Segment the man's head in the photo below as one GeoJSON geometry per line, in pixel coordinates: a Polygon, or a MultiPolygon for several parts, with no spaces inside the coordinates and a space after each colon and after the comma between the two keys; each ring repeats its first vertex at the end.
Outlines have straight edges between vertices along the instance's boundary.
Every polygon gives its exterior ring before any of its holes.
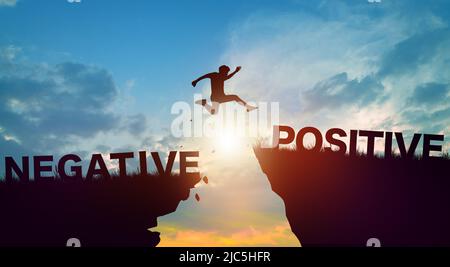
{"type": "Polygon", "coordinates": [[[227,65],[223,65],[219,67],[219,73],[225,75],[227,75],[229,73],[230,69],[227,65]]]}

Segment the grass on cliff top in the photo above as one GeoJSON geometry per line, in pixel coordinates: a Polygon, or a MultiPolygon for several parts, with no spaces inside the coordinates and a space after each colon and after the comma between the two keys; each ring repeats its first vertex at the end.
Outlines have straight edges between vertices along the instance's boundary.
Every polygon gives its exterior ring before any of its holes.
{"type": "MultiPolygon", "coordinates": [[[[329,147],[323,148],[319,151],[315,151],[311,150],[312,146],[307,147],[308,150],[299,151],[294,145],[277,148],[264,148],[258,143],[253,146],[254,151],[259,154],[272,153],[287,154],[291,154],[295,153],[299,155],[309,155],[325,156],[344,157],[348,157],[384,159],[388,159],[390,160],[395,159],[424,160],[423,156],[420,154],[416,154],[412,157],[402,157],[398,152],[392,151],[392,157],[385,157],[384,153],[380,153],[376,152],[375,154],[371,156],[366,154],[364,151],[358,150],[355,155],[351,155],[347,152],[344,154],[334,151],[329,147]]],[[[440,156],[434,156],[428,159],[435,159],[450,160],[450,153],[446,152],[442,152],[440,156]]]]}
{"type": "MultiPolygon", "coordinates": [[[[77,178],[63,179],[60,174],[56,166],[52,174],[54,178],[44,179],[43,182],[50,183],[89,183],[93,184],[98,183],[105,183],[131,181],[139,181],[150,180],[148,181],[163,180],[161,179],[167,180],[171,179],[173,180],[183,178],[179,173],[160,174],[156,171],[152,171],[146,174],[141,174],[138,169],[132,172],[127,174],[126,176],[120,175],[118,171],[110,171],[110,177],[106,176],[98,175],[93,178],[95,179],[88,179],[84,176],[80,179],[77,178]]],[[[14,176],[12,182],[7,182],[10,183],[34,183],[36,182],[33,177],[28,182],[19,181],[19,177],[14,176]]],[[[197,177],[189,176],[183,177],[185,178],[189,178],[193,181],[200,181],[201,174],[197,177]]],[[[7,184],[5,181],[5,175],[0,176],[0,185],[7,184]]],[[[67,172],[67,175],[72,175],[71,172],[67,172]]]]}

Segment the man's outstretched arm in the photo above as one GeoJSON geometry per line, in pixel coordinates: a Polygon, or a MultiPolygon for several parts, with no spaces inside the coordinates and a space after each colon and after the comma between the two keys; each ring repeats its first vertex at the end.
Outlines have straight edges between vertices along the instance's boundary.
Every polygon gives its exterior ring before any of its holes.
{"type": "Polygon", "coordinates": [[[241,70],[241,66],[237,66],[239,67],[236,67],[235,71],[231,73],[227,76],[227,79],[229,79],[233,77],[237,72],[241,70]]]}
{"type": "Polygon", "coordinates": [[[195,87],[198,82],[204,79],[209,78],[211,77],[211,73],[207,73],[209,74],[206,74],[193,81],[192,82],[192,86],[193,86],[195,87]]]}

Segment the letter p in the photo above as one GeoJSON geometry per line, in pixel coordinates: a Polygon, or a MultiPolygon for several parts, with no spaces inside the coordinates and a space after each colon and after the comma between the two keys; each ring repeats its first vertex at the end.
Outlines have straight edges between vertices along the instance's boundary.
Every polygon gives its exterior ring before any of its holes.
{"type": "Polygon", "coordinates": [[[294,129],[288,126],[280,125],[275,125],[273,129],[272,149],[273,148],[279,148],[280,143],[281,144],[289,144],[293,142],[295,138],[295,133],[294,129]],[[283,138],[279,137],[281,132],[283,132],[287,133],[287,136],[283,138]]]}

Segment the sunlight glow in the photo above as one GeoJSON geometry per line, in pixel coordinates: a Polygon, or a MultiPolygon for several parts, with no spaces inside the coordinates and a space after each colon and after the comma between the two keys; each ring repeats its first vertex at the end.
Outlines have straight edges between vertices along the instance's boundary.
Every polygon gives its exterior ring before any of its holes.
{"type": "Polygon", "coordinates": [[[225,133],[223,134],[219,134],[217,138],[217,143],[221,152],[230,153],[232,153],[240,151],[242,146],[244,145],[240,137],[234,134],[230,133],[225,133]]]}

